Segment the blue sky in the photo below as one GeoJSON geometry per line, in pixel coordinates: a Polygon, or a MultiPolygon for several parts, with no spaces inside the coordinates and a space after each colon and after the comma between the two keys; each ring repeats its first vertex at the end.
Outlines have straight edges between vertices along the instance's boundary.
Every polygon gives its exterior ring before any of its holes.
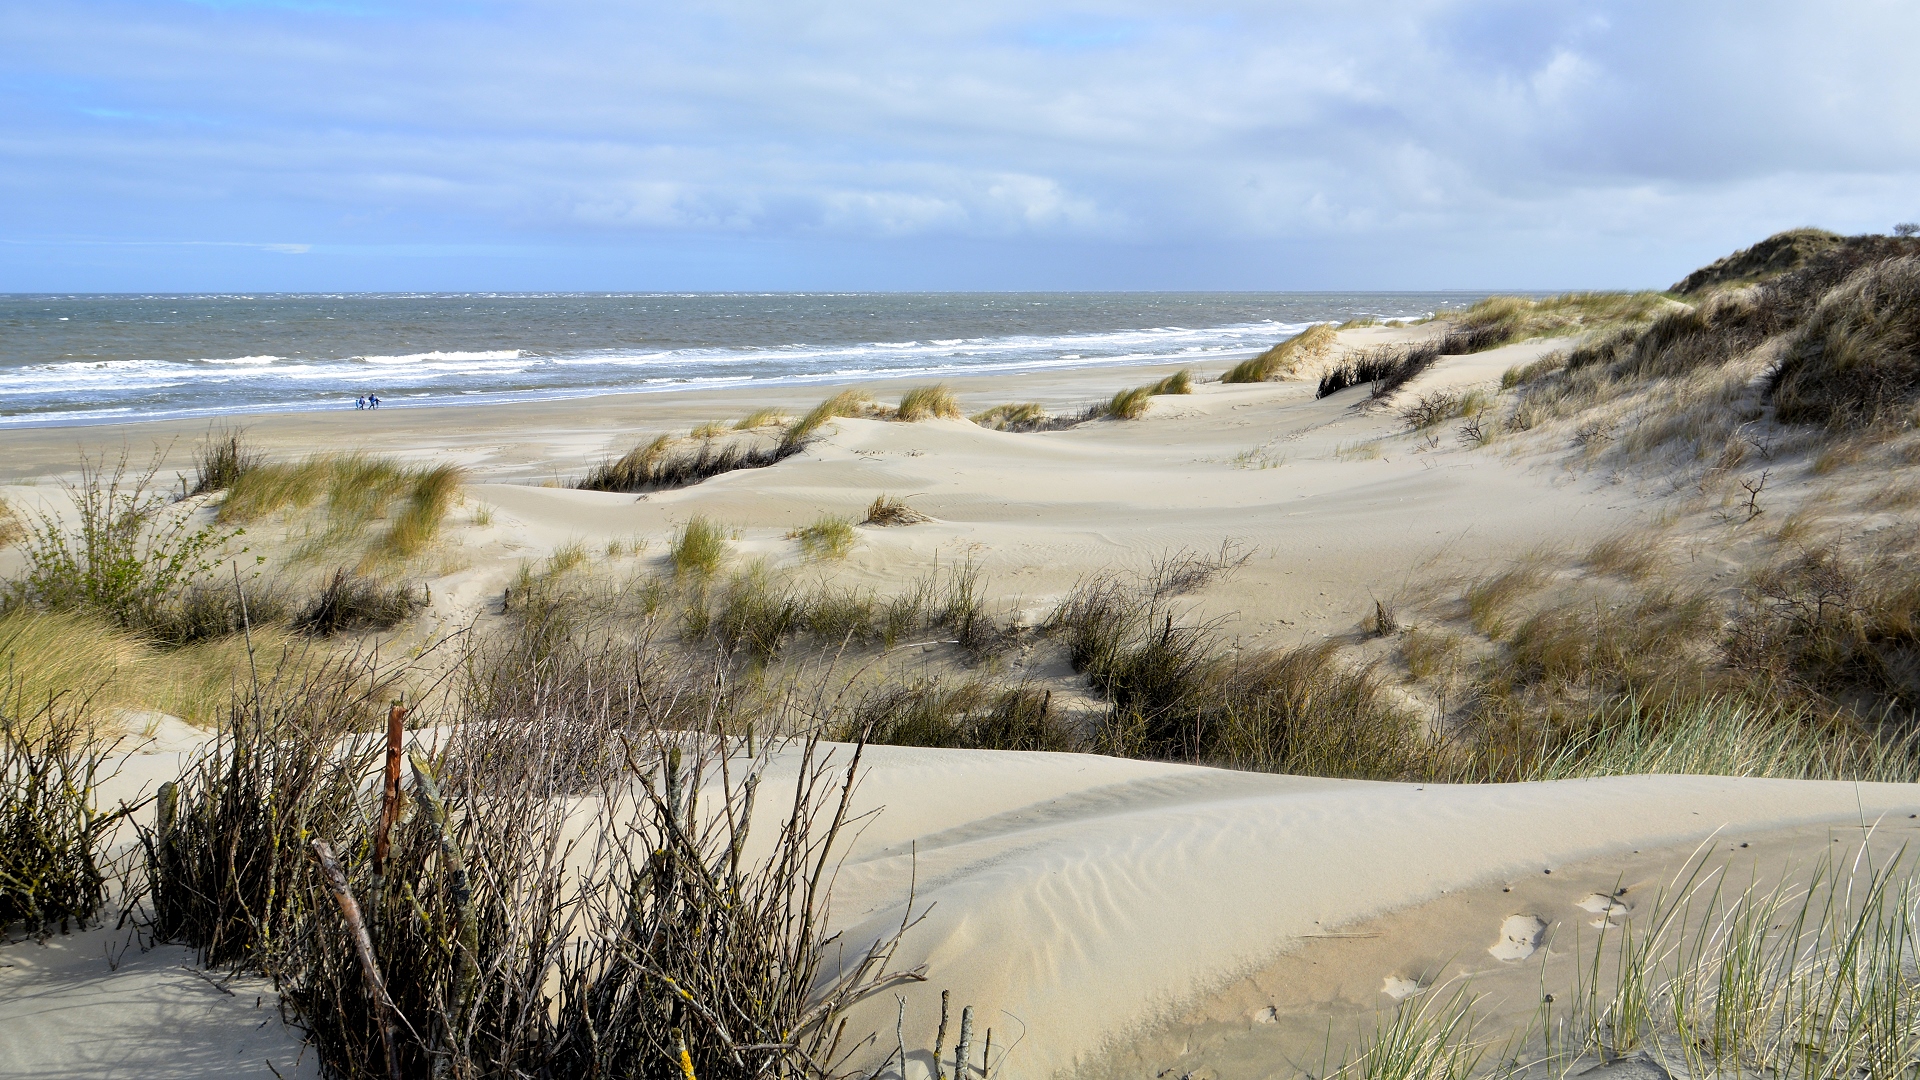
{"type": "Polygon", "coordinates": [[[1458,2],[906,3],[392,0],[3,0],[0,4],[0,291],[474,289],[1328,289],[1661,287],[1700,263],[1786,226],[1881,232],[1920,213],[1920,7],[1900,2],[1535,4],[1458,2]]]}

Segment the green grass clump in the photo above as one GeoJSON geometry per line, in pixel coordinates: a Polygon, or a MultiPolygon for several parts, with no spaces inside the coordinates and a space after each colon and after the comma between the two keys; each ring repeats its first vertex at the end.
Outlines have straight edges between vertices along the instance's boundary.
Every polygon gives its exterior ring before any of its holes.
{"type": "Polygon", "coordinates": [[[726,532],[703,516],[696,515],[688,521],[670,547],[669,559],[676,577],[711,578],[729,557],[730,551],[726,532]]]}
{"type": "Polygon", "coordinates": [[[356,454],[320,455],[292,462],[256,464],[238,475],[231,483],[217,513],[219,522],[246,525],[278,512],[304,510],[325,497],[325,531],[304,549],[309,557],[365,543],[375,523],[385,519],[388,524],[367,545],[366,562],[411,559],[429,547],[454,504],[467,475],[463,467],[447,464],[422,467],[405,466],[393,458],[356,454]]]}
{"type": "Polygon", "coordinates": [[[1192,394],[1191,372],[1187,369],[1182,369],[1152,385],[1149,392],[1152,396],[1192,394]]]}
{"type": "Polygon", "coordinates": [[[1238,364],[1223,375],[1221,381],[1225,383],[1254,383],[1284,378],[1291,374],[1304,362],[1325,357],[1336,340],[1338,327],[1323,323],[1313,325],[1301,333],[1268,349],[1260,354],[1238,364]]]}
{"type": "Polygon", "coordinates": [[[734,424],[734,429],[740,431],[749,431],[786,422],[788,417],[784,410],[772,407],[763,407],[750,412],[734,424]]]}
{"type": "Polygon", "coordinates": [[[1150,408],[1153,386],[1143,386],[1117,392],[1104,406],[1102,410],[1103,415],[1109,418],[1125,420],[1135,420],[1143,418],[1150,408]]]}
{"type": "Polygon", "coordinates": [[[823,559],[842,559],[849,553],[856,539],[856,534],[851,523],[844,518],[828,515],[823,515],[810,524],[790,532],[787,538],[798,540],[802,553],[810,558],[823,559]]]}
{"type": "Polygon", "coordinates": [[[1010,403],[997,405],[974,415],[971,419],[978,426],[1004,431],[1031,431],[1045,426],[1050,418],[1042,404],[1030,403],[1010,403]]]}
{"type": "Polygon", "coordinates": [[[904,394],[893,418],[902,422],[912,422],[936,418],[960,419],[964,415],[955,396],[944,384],[910,389],[904,394]]]}
{"type": "Polygon", "coordinates": [[[864,391],[850,389],[839,393],[821,402],[787,427],[782,435],[781,448],[800,447],[813,438],[825,424],[836,418],[869,416],[877,410],[871,395],[864,391]]]}

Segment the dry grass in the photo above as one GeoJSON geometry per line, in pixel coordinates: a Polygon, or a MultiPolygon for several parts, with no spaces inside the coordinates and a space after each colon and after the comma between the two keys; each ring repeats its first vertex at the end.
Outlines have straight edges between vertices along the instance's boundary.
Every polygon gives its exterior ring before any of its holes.
{"type": "Polygon", "coordinates": [[[957,399],[948,386],[935,385],[910,389],[902,397],[893,418],[902,422],[915,422],[934,418],[959,419],[964,416],[957,399]]]}
{"type": "Polygon", "coordinates": [[[1478,302],[1453,319],[1459,327],[1489,335],[1491,344],[1542,337],[1559,336],[1623,324],[1643,323],[1679,305],[1660,294],[1651,292],[1625,293],[1580,293],[1576,292],[1540,299],[1506,296],[1489,297],[1478,302]]]}
{"type": "Polygon", "coordinates": [[[1051,418],[1041,404],[1028,402],[996,405],[975,415],[971,418],[976,425],[1001,431],[1020,432],[1038,430],[1047,427],[1051,418]]]}
{"type": "Polygon", "coordinates": [[[690,430],[688,438],[693,439],[712,439],[726,436],[735,428],[722,421],[715,420],[705,422],[696,426],[690,430]]]}
{"type": "Polygon", "coordinates": [[[19,542],[27,536],[27,528],[15,510],[5,498],[0,497],[0,550],[19,542]]]}
{"type": "Polygon", "coordinates": [[[265,455],[246,447],[242,428],[209,432],[208,438],[195,452],[196,479],[188,492],[189,496],[207,494],[225,490],[234,485],[242,475],[264,464],[265,455]]]}
{"type": "Polygon", "coordinates": [[[1293,374],[1302,363],[1324,359],[1329,353],[1337,338],[1337,328],[1331,324],[1315,324],[1304,331],[1235,366],[1221,377],[1223,383],[1253,383],[1283,379],[1293,374]]]}
{"type": "Polygon", "coordinates": [[[1536,558],[1479,579],[1470,586],[1464,598],[1468,621],[1477,632],[1494,639],[1501,638],[1508,625],[1507,619],[1513,605],[1545,584],[1551,576],[1536,558]]]}
{"type": "Polygon", "coordinates": [[[1619,533],[1599,540],[1589,548],[1583,560],[1588,567],[1599,573],[1616,575],[1632,581],[1640,581],[1650,576],[1661,565],[1657,538],[1643,531],[1619,533]]]}
{"type": "Polygon", "coordinates": [[[885,527],[912,525],[930,520],[928,516],[906,505],[902,499],[880,494],[870,505],[861,524],[885,527]]]}
{"type": "Polygon", "coordinates": [[[1920,256],[1907,256],[1876,263],[1859,270],[1825,296],[1787,344],[1781,363],[1772,375],[1771,394],[1781,421],[1853,428],[1884,422],[1910,423],[1920,399],[1920,256]]]}

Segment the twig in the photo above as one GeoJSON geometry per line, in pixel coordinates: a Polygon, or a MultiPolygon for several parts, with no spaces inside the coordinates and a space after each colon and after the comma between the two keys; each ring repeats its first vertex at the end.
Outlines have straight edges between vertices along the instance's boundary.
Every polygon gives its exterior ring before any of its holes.
{"type": "Polygon", "coordinates": [[[310,846],[330,890],[348,927],[365,982],[365,994],[378,1022],[390,1080],[403,1080],[395,1045],[395,1034],[390,1014],[392,1007],[373,952],[373,947],[359,906],[330,846],[324,840],[315,838],[310,846]]]}

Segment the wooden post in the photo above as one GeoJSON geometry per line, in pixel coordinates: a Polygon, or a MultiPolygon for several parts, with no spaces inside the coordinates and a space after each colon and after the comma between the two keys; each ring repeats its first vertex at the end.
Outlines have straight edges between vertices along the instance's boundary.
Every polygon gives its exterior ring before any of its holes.
{"type": "Polygon", "coordinates": [[[390,834],[398,816],[398,802],[401,771],[401,747],[403,732],[403,722],[408,710],[397,701],[390,708],[386,738],[386,753],[382,811],[374,848],[373,869],[376,891],[384,885],[385,866],[390,850],[390,834]]]}
{"type": "Polygon", "coordinates": [[[333,895],[348,929],[363,975],[365,995],[376,1018],[381,1035],[390,1080],[403,1080],[396,1052],[390,1002],[374,955],[372,943],[358,904],[330,846],[323,840],[312,840],[312,849],[328,888],[333,895]]]}

